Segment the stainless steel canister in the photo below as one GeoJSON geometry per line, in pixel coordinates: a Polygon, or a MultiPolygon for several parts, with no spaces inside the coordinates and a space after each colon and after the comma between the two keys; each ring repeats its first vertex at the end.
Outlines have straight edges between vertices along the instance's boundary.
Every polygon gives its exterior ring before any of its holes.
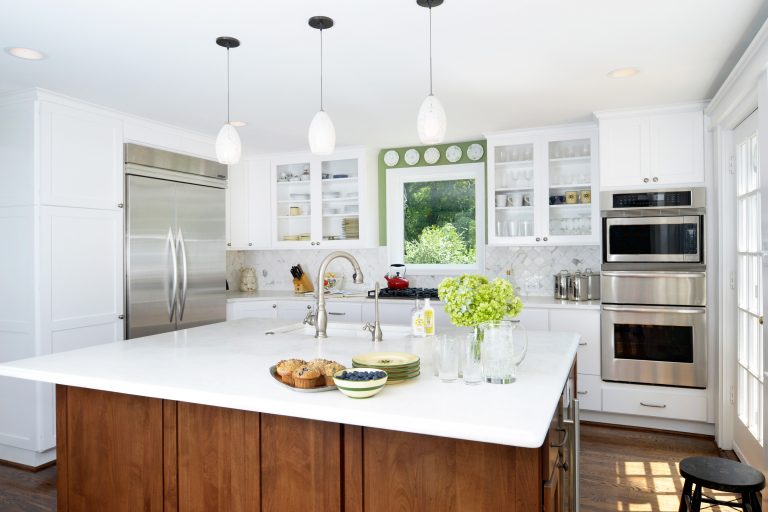
{"type": "Polygon", "coordinates": [[[595,273],[589,268],[587,268],[583,276],[587,282],[587,300],[600,300],[601,280],[600,282],[601,277],[599,272],[595,273]]]}
{"type": "Polygon", "coordinates": [[[554,298],[564,300],[568,298],[568,279],[570,275],[567,270],[561,270],[559,273],[554,275],[554,298]]]}
{"type": "Polygon", "coordinates": [[[579,301],[587,300],[588,292],[588,281],[584,275],[579,271],[574,272],[576,273],[569,275],[567,291],[568,289],[568,300],[579,301]]]}

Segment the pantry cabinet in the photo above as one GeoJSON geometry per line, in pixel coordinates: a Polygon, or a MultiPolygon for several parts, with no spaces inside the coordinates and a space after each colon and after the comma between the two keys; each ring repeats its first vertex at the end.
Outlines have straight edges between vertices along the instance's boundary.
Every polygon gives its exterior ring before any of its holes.
{"type": "Polygon", "coordinates": [[[486,135],[488,142],[487,178],[488,216],[488,241],[490,245],[586,245],[599,243],[599,224],[597,146],[597,130],[595,124],[582,124],[538,129],[491,133],[486,135]]]}
{"type": "Polygon", "coordinates": [[[700,185],[704,183],[704,153],[703,104],[697,103],[670,107],[636,110],[607,111],[595,113],[599,123],[600,151],[600,183],[605,188],[661,188],[672,185],[700,185]]]}
{"type": "Polygon", "coordinates": [[[375,155],[369,150],[340,150],[325,159],[306,153],[273,156],[271,160],[272,220],[272,246],[276,248],[319,248],[338,249],[372,247],[378,245],[378,214],[377,167],[375,155]]]}
{"type": "Polygon", "coordinates": [[[265,220],[271,215],[270,194],[270,167],[269,160],[251,159],[229,167],[228,182],[226,193],[226,230],[227,248],[234,250],[262,249],[271,247],[271,224],[265,220]]]}

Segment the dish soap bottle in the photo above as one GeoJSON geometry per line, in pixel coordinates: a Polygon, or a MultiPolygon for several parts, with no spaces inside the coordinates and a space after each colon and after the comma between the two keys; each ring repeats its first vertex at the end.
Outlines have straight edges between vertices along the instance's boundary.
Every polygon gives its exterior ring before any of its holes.
{"type": "Polygon", "coordinates": [[[416,301],[414,308],[412,309],[411,322],[412,335],[415,337],[425,337],[426,333],[425,330],[424,313],[420,306],[419,298],[416,301]]]}
{"type": "Polygon", "coordinates": [[[435,315],[434,310],[430,304],[430,299],[425,297],[424,301],[423,314],[425,334],[427,336],[431,336],[435,334],[435,315]]]}

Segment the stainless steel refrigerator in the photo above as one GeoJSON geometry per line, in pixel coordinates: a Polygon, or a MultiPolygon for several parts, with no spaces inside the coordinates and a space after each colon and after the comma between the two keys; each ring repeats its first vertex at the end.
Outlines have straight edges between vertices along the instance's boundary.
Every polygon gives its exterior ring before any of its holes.
{"type": "Polygon", "coordinates": [[[224,321],[226,304],[225,277],[226,258],[225,247],[225,197],[227,166],[215,162],[126,143],[125,150],[126,229],[125,237],[126,287],[126,339],[129,339],[224,321]]]}

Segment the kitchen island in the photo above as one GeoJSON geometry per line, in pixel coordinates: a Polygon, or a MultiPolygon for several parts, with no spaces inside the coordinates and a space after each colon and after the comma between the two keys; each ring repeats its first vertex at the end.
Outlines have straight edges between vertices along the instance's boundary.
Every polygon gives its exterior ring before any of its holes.
{"type": "Polygon", "coordinates": [[[442,383],[431,374],[431,340],[414,339],[384,330],[385,341],[375,348],[365,333],[354,331],[319,342],[307,331],[285,329],[286,321],[246,319],[2,364],[0,375],[56,383],[60,511],[101,510],[119,511],[274,510],[328,511],[441,510],[557,510],[559,506],[557,473],[558,415],[562,392],[572,372],[579,338],[576,334],[529,332],[529,352],[513,385],[442,383]],[[281,359],[322,357],[350,365],[352,355],[374,351],[407,351],[422,356],[422,375],[410,382],[389,386],[370,400],[352,400],[337,392],[297,393],[274,381],[267,369],[281,359]]]}

